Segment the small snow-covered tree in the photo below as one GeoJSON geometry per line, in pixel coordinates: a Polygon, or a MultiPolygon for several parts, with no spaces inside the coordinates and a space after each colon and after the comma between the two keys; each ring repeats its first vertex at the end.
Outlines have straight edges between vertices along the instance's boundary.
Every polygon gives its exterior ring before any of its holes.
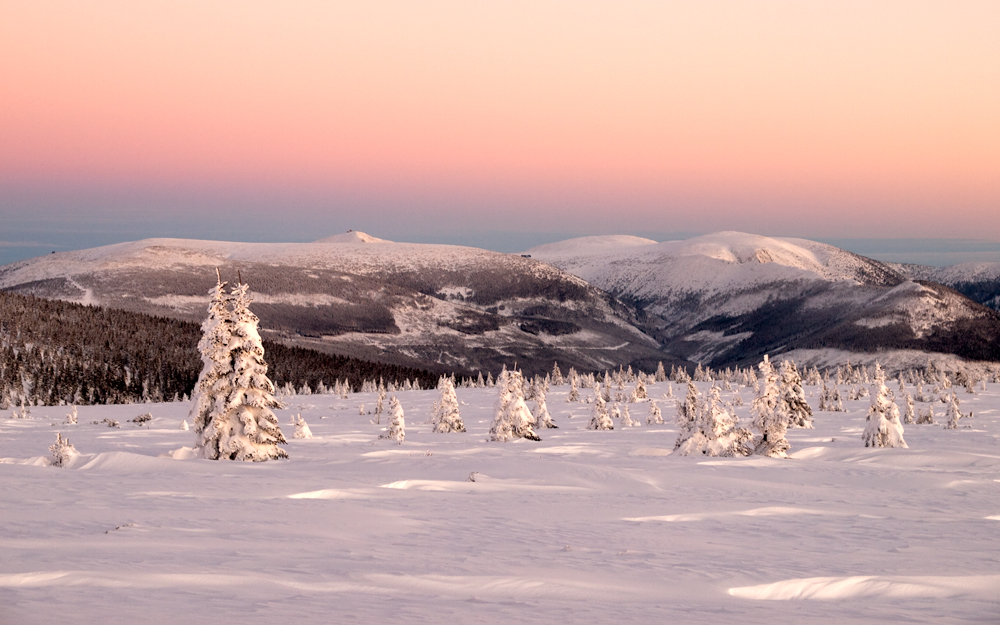
{"type": "Polygon", "coordinates": [[[763,383],[757,396],[752,403],[751,409],[754,416],[752,427],[760,434],[754,445],[754,454],[785,458],[790,447],[786,437],[789,418],[786,405],[781,399],[779,378],[766,354],[763,360],[758,366],[763,383]]]}
{"type": "Polygon", "coordinates": [[[620,418],[622,427],[634,427],[640,425],[640,423],[632,418],[629,411],[628,404],[626,403],[622,405],[620,418]]]}
{"type": "Polygon", "coordinates": [[[439,433],[466,432],[460,413],[458,401],[453,380],[450,376],[442,376],[439,381],[438,388],[440,392],[439,398],[432,418],[433,430],[439,433]]]}
{"type": "Polygon", "coordinates": [[[578,386],[578,379],[574,371],[574,375],[570,376],[570,383],[571,387],[566,402],[577,402],[581,401],[578,386]]]}
{"type": "Polygon", "coordinates": [[[554,362],[553,368],[551,376],[552,385],[556,386],[560,386],[564,384],[564,379],[557,362],[554,362]]]}
{"type": "Polygon", "coordinates": [[[916,422],[914,408],[914,401],[912,396],[909,392],[905,392],[905,402],[906,406],[903,421],[904,424],[912,424],[916,422]]]}
{"type": "Polygon", "coordinates": [[[380,419],[382,414],[384,410],[384,400],[386,396],[386,390],[383,388],[378,391],[378,395],[374,415],[374,424],[380,424],[380,419]]]}
{"type": "Polygon", "coordinates": [[[700,454],[712,456],[724,456],[728,457],[749,455],[752,451],[752,433],[744,428],[737,428],[737,417],[722,405],[720,388],[713,386],[708,393],[708,397],[701,405],[693,433],[681,445],[674,447],[679,455],[693,455],[700,454]]]}
{"type": "Polygon", "coordinates": [[[298,414],[295,420],[295,429],[293,437],[297,439],[310,439],[314,437],[306,421],[298,414]]]}
{"type": "Polygon", "coordinates": [[[599,385],[595,383],[594,392],[594,399],[591,419],[588,425],[588,429],[595,430],[614,430],[613,420],[608,412],[606,403],[599,385]]]}
{"type": "Polygon", "coordinates": [[[388,420],[389,418],[389,424],[387,430],[380,435],[379,438],[392,440],[400,444],[405,440],[405,424],[404,411],[398,399],[394,395],[390,399],[388,420]]]}
{"type": "Polygon", "coordinates": [[[636,381],[636,385],[629,398],[629,402],[634,403],[648,399],[648,394],[646,386],[642,377],[638,377],[636,381]]]}
{"type": "Polygon", "coordinates": [[[186,419],[182,421],[180,427],[181,431],[189,431],[190,427],[186,419]]]}
{"type": "Polygon", "coordinates": [[[862,437],[866,447],[908,447],[903,438],[903,428],[899,418],[899,410],[890,397],[890,390],[886,387],[884,372],[876,362],[871,398],[871,403],[866,419],[866,426],[862,437]]]}
{"type": "Polygon", "coordinates": [[[74,425],[78,423],[78,415],[77,408],[74,404],[69,412],[66,416],[65,424],[69,425],[70,424],[74,425]]]}
{"type": "Polygon", "coordinates": [[[648,425],[657,424],[663,424],[664,422],[661,411],[656,400],[655,399],[650,401],[650,407],[646,422],[648,425]]]}
{"type": "Polygon", "coordinates": [[[945,429],[957,429],[959,426],[959,421],[963,416],[959,409],[959,400],[956,394],[952,393],[952,400],[949,402],[947,414],[947,421],[945,425],[945,429]]]}
{"type": "Polygon", "coordinates": [[[658,383],[666,381],[667,377],[662,361],[660,361],[654,374],[654,380],[658,383]]]}
{"type": "Polygon", "coordinates": [[[58,467],[64,467],[75,457],[79,455],[74,446],[69,442],[68,438],[64,439],[61,435],[61,433],[57,433],[56,443],[49,447],[52,459],[51,460],[52,465],[58,467]]]}
{"type": "Polygon", "coordinates": [[[683,402],[678,401],[676,405],[677,410],[675,419],[679,429],[674,449],[678,449],[692,436],[697,432],[700,409],[700,399],[701,395],[692,381],[687,381],[687,395],[683,402]]]}
{"type": "Polygon", "coordinates": [[[801,377],[792,359],[785,359],[781,364],[780,380],[782,400],[785,404],[785,409],[789,416],[789,427],[813,428],[812,419],[812,411],[806,400],[801,377]]]}
{"type": "Polygon", "coordinates": [[[551,415],[548,410],[546,402],[546,390],[544,384],[537,387],[534,399],[535,401],[535,407],[533,414],[537,428],[559,428],[554,422],[551,415]]]}
{"type": "Polygon", "coordinates": [[[494,419],[488,437],[489,441],[507,442],[516,438],[523,438],[536,441],[540,440],[533,430],[535,424],[534,419],[524,400],[523,389],[523,377],[521,373],[504,369],[498,377],[495,385],[499,390],[498,397],[494,407],[494,419]]]}
{"type": "Polygon", "coordinates": [[[917,419],[916,424],[920,425],[927,424],[936,424],[933,408],[931,404],[926,412],[922,411],[918,411],[918,415],[917,419]]]}
{"type": "Polygon", "coordinates": [[[232,307],[227,313],[229,334],[221,359],[226,374],[219,376],[205,392],[212,395],[212,409],[207,419],[202,418],[197,448],[203,458],[249,461],[261,461],[287,457],[287,453],[277,445],[287,443],[272,409],[283,407],[274,396],[274,386],[267,376],[267,365],[258,328],[259,319],[249,310],[250,298],[248,285],[241,283],[232,288],[229,299],[232,307]]]}

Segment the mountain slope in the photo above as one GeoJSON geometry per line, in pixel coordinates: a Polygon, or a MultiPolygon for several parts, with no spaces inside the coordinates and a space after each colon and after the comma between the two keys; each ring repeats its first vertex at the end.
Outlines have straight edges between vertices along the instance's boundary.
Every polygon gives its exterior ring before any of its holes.
{"type": "Polygon", "coordinates": [[[153,239],[38,257],[0,268],[0,288],[46,297],[193,320],[202,319],[217,266],[225,279],[236,279],[238,271],[250,285],[255,299],[253,309],[272,338],[327,351],[421,367],[434,365],[462,371],[498,371],[503,364],[550,368],[553,361],[585,369],[600,369],[621,364],[654,364],[661,357],[656,341],[640,330],[641,314],[579,278],[533,259],[460,246],[395,243],[354,231],[311,243],[242,243],[171,239],[153,239]]]}
{"type": "Polygon", "coordinates": [[[576,275],[628,302],[636,303],[654,318],[660,340],[673,355],[718,366],[755,360],[763,354],[798,348],[841,348],[858,351],[886,349],[927,349],[979,359],[1000,359],[1000,316],[949,288],[929,281],[915,281],[898,268],[827,245],[802,239],[774,238],[735,232],[722,232],[682,241],[640,243],[632,240],[616,247],[608,237],[586,237],[533,248],[526,253],[576,275]]]}
{"type": "Polygon", "coordinates": [[[944,267],[936,267],[907,264],[894,265],[893,268],[898,272],[914,279],[922,279],[937,282],[948,286],[977,302],[995,310],[1000,310],[1000,262],[970,262],[944,267]]]}

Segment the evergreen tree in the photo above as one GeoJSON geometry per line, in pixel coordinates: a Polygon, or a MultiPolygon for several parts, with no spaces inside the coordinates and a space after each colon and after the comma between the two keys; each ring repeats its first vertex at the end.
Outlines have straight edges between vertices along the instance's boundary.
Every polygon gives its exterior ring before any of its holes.
{"type": "Polygon", "coordinates": [[[298,413],[295,420],[295,430],[293,436],[296,439],[309,439],[314,438],[306,421],[298,413]]]}
{"type": "Polygon", "coordinates": [[[647,425],[658,424],[663,424],[664,422],[661,411],[656,400],[651,400],[649,414],[646,421],[647,425]]]}
{"type": "Polygon", "coordinates": [[[555,362],[553,366],[551,377],[551,381],[554,386],[560,386],[564,384],[564,379],[557,362],[555,362]]]}
{"type": "Polygon", "coordinates": [[[386,431],[379,436],[380,439],[387,439],[395,441],[400,444],[405,440],[405,423],[404,412],[399,401],[395,396],[390,397],[389,412],[389,425],[386,431]]]}
{"type": "Polygon", "coordinates": [[[52,465],[58,467],[63,467],[70,463],[73,458],[80,455],[68,439],[63,439],[61,433],[57,433],[56,443],[49,447],[52,459],[51,460],[52,465]]]}
{"type": "Polygon", "coordinates": [[[599,385],[595,383],[594,390],[594,399],[591,419],[588,425],[588,429],[595,430],[614,430],[613,420],[608,413],[606,403],[599,385]]]}
{"type": "Polygon", "coordinates": [[[226,283],[222,282],[217,269],[218,282],[209,292],[210,298],[208,316],[202,325],[202,336],[198,344],[198,349],[201,354],[203,366],[192,395],[192,406],[190,416],[194,425],[195,432],[200,435],[210,424],[212,416],[216,409],[221,396],[215,389],[222,384],[231,372],[231,364],[228,351],[232,338],[234,323],[230,308],[231,298],[225,291],[226,283]]]}
{"type": "Polygon", "coordinates": [[[655,382],[659,383],[666,381],[667,378],[662,361],[660,361],[655,372],[654,377],[655,382]]]}
{"type": "Polygon", "coordinates": [[[546,399],[546,393],[545,386],[541,385],[536,389],[535,398],[535,408],[533,415],[535,419],[536,426],[540,428],[558,428],[547,408],[546,399]]]}
{"type": "Polygon", "coordinates": [[[886,387],[884,373],[879,364],[876,363],[871,399],[871,404],[866,419],[866,427],[862,437],[866,447],[908,447],[903,438],[903,427],[899,419],[899,408],[892,402],[890,390],[886,387]]]}
{"type": "Polygon", "coordinates": [[[450,376],[441,376],[438,387],[440,394],[432,419],[433,429],[437,433],[466,432],[465,427],[460,415],[459,405],[453,381],[450,376]]]}
{"type": "Polygon", "coordinates": [[[801,377],[792,359],[787,359],[782,362],[780,378],[782,400],[785,404],[785,409],[789,416],[789,427],[813,428],[812,419],[812,411],[806,400],[801,377]]]}
{"type": "Polygon", "coordinates": [[[959,421],[963,416],[959,409],[959,400],[956,394],[953,393],[951,401],[949,403],[947,415],[947,421],[945,425],[945,429],[957,429],[959,426],[959,421]]]}
{"type": "Polygon", "coordinates": [[[578,386],[578,379],[574,371],[571,370],[570,383],[571,387],[566,402],[580,402],[580,396],[578,386]]]}
{"type": "Polygon", "coordinates": [[[636,385],[629,398],[629,402],[634,403],[648,399],[648,393],[642,377],[636,379],[636,385]]]}
{"type": "Polygon", "coordinates": [[[692,380],[687,381],[687,395],[684,402],[677,402],[676,422],[679,430],[674,449],[677,450],[698,431],[700,411],[700,394],[692,380]]]}
{"type": "Polygon", "coordinates": [[[785,437],[789,419],[785,402],[781,401],[780,388],[778,384],[778,377],[766,354],[763,360],[758,366],[763,383],[758,395],[752,403],[752,413],[754,414],[753,427],[761,436],[755,441],[754,453],[771,457],[787,457],[787,452],[790,446],[785,437]]]}
{"type": "Polygon", "coordinates": [[[712,456],[746,456],[752,452],[751,442],[753,437],[750,431],[743,428],[737,428],[737,417],[722,406],[719,387],[713,386],[709,391],[707,400],[701,405],[695,431],[679,446],[675,447],[680,455],[693,455],[700,454],[712,456]]]}
{"type": "Polygon", "coordinates": [[[500,389],[494,409],[494,420],[490,430],[488,440],[493,441],[505,442],[518,438],[523,438],[536,441],[541,439],[533,432],[534,418],[524,401],[523,390],[523,377],[521,373],[504,369],[498,377],[496,387],[500,389]]]}
{"type": "Polygon", "coordinates": [[[202,458],[256,461],[287,457],[287,453],[277,445],[287,443],[272,409],[283,407],[274,396],[274,386],[267,376],[267,366],[258,329],[259,320],[249,309],[250,299],[247,285],[241,283],[233,287],[229,297],[230,308],[226,316],[228,337],[221,360],[225,373],[202,393],[212,395],[212,410],[207,419],[199,413],[201,420],[197,448],[202,458]]]}

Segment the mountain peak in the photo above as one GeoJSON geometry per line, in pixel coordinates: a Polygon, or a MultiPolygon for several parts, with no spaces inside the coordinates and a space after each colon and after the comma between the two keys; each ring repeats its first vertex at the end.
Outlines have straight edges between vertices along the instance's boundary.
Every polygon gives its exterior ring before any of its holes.
{"type": "Polygon", "coordinates": [[[331,236],[315,241],[315,243],[391,243],[391,241],[374,237],[366,233],[359,231],[349,230],[345,233],[331,236]]]}

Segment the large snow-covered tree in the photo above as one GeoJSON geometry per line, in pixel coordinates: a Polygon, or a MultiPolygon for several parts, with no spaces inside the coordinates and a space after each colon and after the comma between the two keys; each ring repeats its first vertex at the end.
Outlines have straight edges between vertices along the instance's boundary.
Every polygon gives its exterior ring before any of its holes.
{"type": "Polygon", "coordinates": [[[866,426],[862,437],[866,447],[908,447],[903,438],[903,426],[900,422],[898,408],[891,398],[891,392],[886,385],[884,373],[880,365],[876,363],[869,410],[866,419],[866,426]]]}
{"type": "Polygon", "coordinates": [[[786,404],[782,401],[779,384],[779,378],[766,354],[758,367],[762,384],[758,395],[754,400],[751,407],[754,417],[752,425],[760,437],[755,440],[754,453],[772,457],[786,457],[790,446],[786,438],[789,417],[786,404]]]}
{"type": "MultiPolygon", "coordinates": [[[[267,365],[258,329],[259,319],[249,310],[250,298],[248,285],[240,283],[233,287],[224,306],[218,312],[224,321],[217,325],[226,329],[225,344],[212,358],[218,358],[221,373],[201,393],[211,395],[212,410],[206,417],[199,413],[197,449],[202,458],[257,461],[287,457],[287,453],[277,445],[287,443],[272,410],[283,406],[275,397],[275,389],[267,374],[267,365]]],[[[214,313],[210,304],[210,316],[214,313]]]]}
{"type": "Polygon", "coordinates": [[[215,390],[216,386],[220,386],[231,370],[228,348],[231,342],[234,324],[231,312],[231,297],[225,290],[226,285],[217,270],[217,284],[209,291],[210,301],[208,308],[208,315],[202,325],[202,336],[197,346],[202,360],[202,369],[192,394],[192,405],[190,413],[195,432],[200,435],[210,422],[220,396],[215,390]]]}
{"type": "Polygon", "coordinates": [[[505,442],[518,438],[523,438],[537,441],[541,440],[533,430],[535,419],[525,402],[523,392],[524,380],[521,372],[504,369],[498,377],[495,385],[499,390],[498,397],[494,407],[494,420],[489,431],[488,440],[493,441],[505,442]]]}

